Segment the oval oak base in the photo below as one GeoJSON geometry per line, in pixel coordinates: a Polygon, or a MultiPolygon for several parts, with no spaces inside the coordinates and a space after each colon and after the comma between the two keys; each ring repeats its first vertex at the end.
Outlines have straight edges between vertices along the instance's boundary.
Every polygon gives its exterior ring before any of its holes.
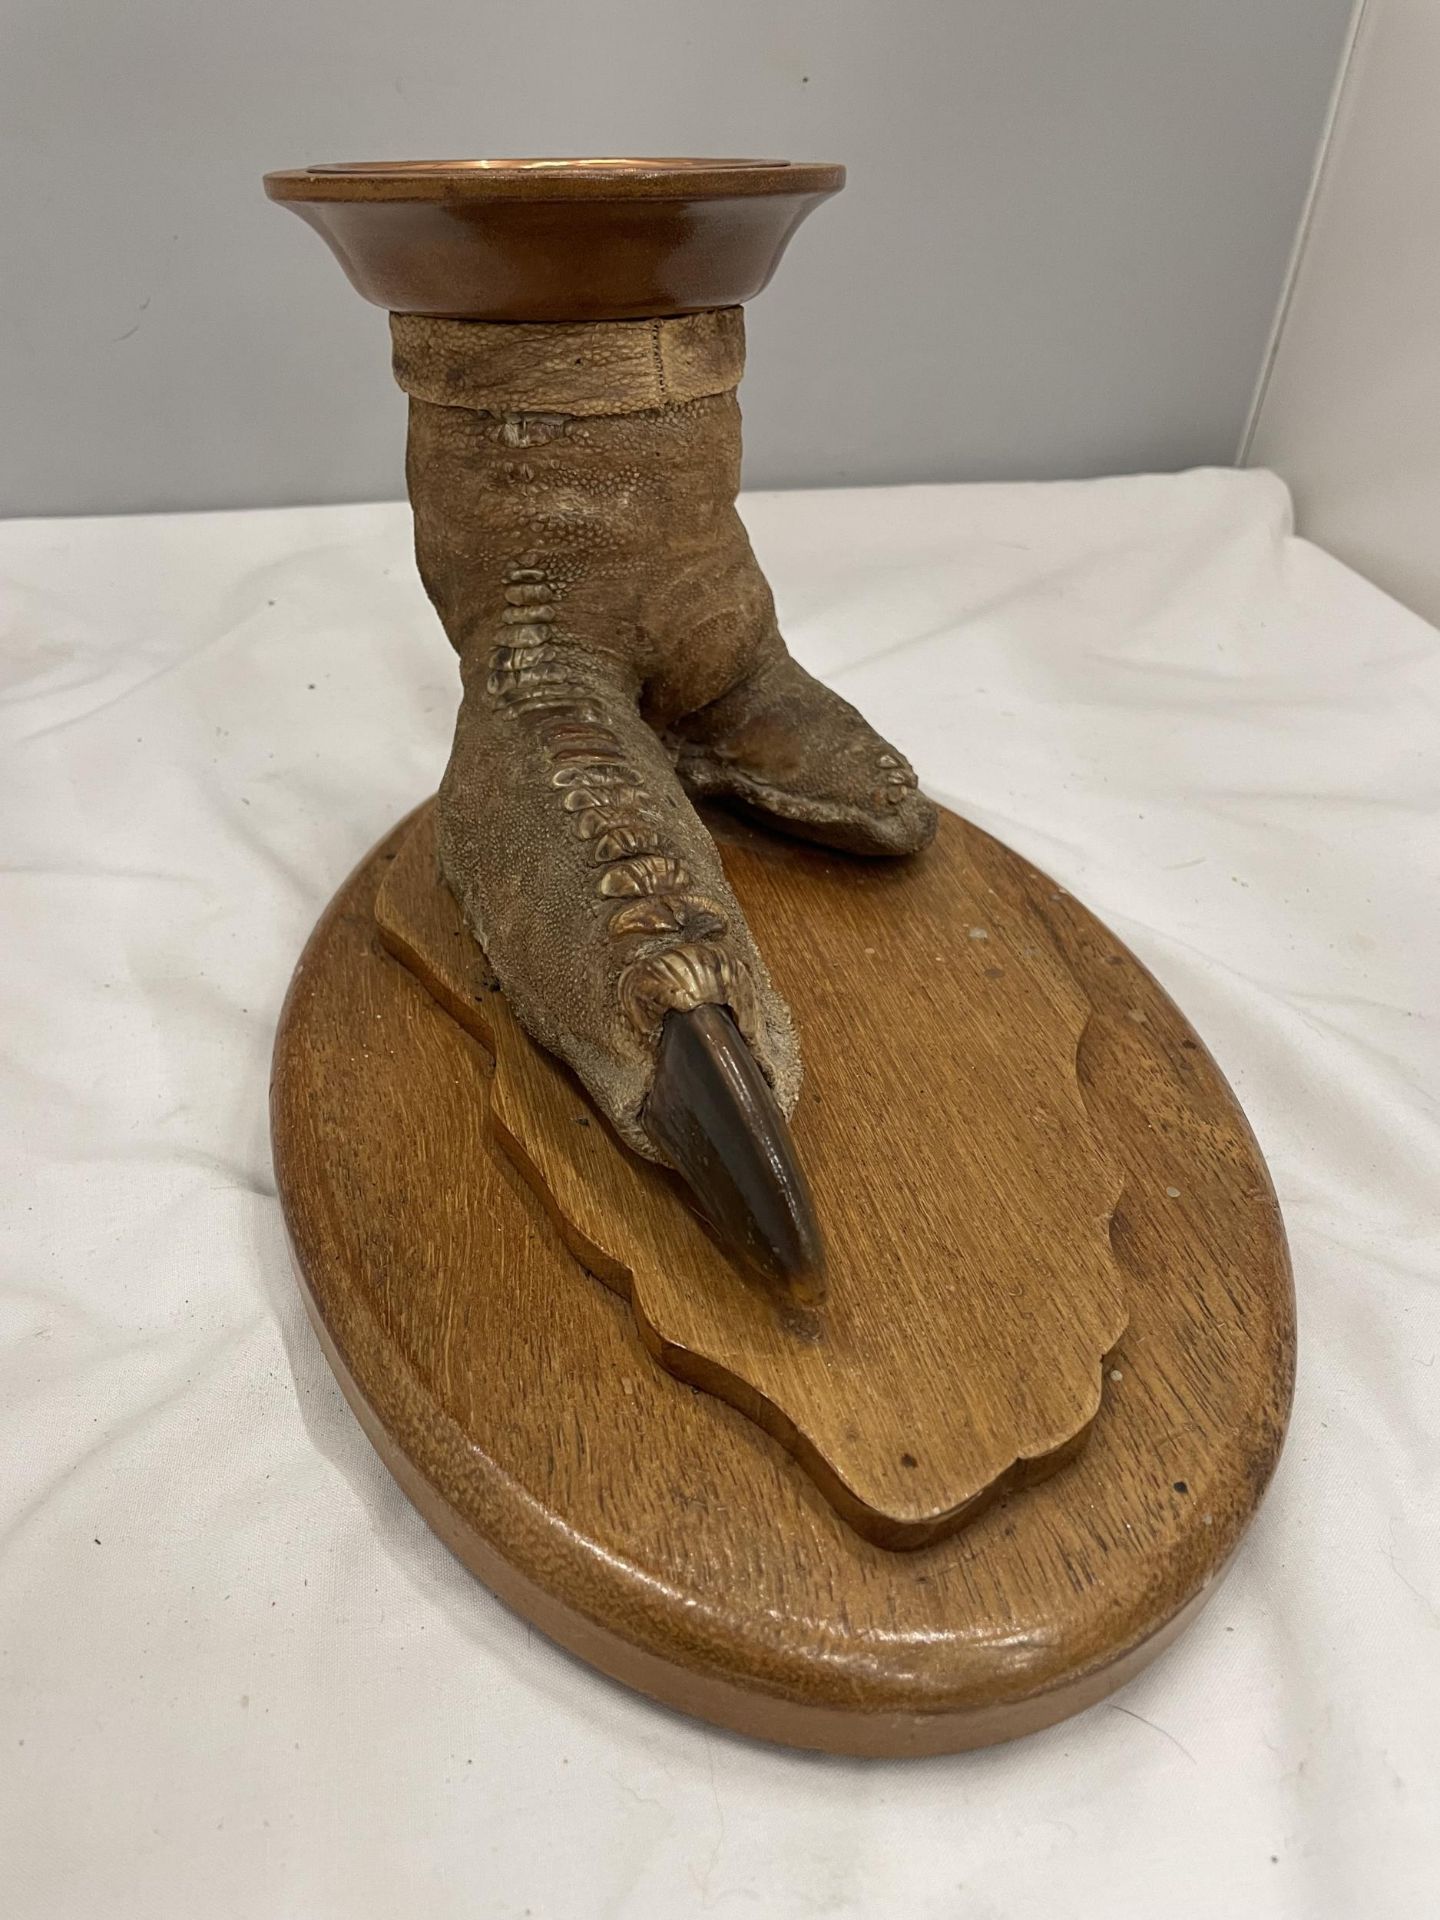
{"type": "MultiPolygon", "coordinates": [[[[1147,973],[1080,904],[979,830],[948,814],[927,860],[929,883],[981,866],[1023,892],[1039,938],[1055,943],[1092,1010],[1076,1064],[1086,1106],[1125,1173],[1110,1236],[1125,1282],[1130,1324],[1108,1362],[1102,1406],[1082,1452],[1045,1481],[1004,1496],[955,1534],[917,1551],[895,1552],[853,1532],[779,1443],[734,1408],[669,1376],[644,1348],[628,1304],[577,1266],[550,1215],[488,1135],[489,1058],[376,937],[375,896],[411,825],[403,822],[336,894],[298,966],[277,1037],[271,1100],[277,1178],[308,1307],[330,1364],[377,1451],[430,1525],[471,1571],[537,1627],[603,1671],[678,1709],[750,1736],[862,1756],[924,1754],[982,1746],[1041,1728],[1098,1701],[1146,1664],[1203,1604],[1254,1512],[1280,1451],[1294,1376],[1294,1308],[1283,1229],[1263,1163],[1235,1098],[1187,1023],[1147,973]]],[[[719,827],[733,883],[763,948],[769,928],[745,894],[746,859],[813,863],[814,852],[719,827]]],[[[884,1097],[870,1085],[844,1089],[844,1035],[804,1029],[808,1063],[832,1099],[884,1097]]],[[[810,921],[806,944],[824,966],[823,931],[810,921]]],[[[765,912],[785,911],[771,873],[765,912]]],[[[849,863],[831,859],[839,901],[849,863]]]]}

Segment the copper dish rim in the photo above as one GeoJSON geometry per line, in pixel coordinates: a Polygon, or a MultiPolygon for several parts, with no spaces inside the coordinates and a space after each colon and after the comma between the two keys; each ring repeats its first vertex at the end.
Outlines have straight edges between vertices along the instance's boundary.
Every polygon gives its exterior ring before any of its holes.
{"type": "Polygon", "coordinates": [[[396,201],[407,202],[686,200],[787,195],[828,195],[843,188],[846,169],[840,164],[739,158],[579,157],[347,162],[271,172],[263,177],[267,196],[278,202],[396,201]]]}

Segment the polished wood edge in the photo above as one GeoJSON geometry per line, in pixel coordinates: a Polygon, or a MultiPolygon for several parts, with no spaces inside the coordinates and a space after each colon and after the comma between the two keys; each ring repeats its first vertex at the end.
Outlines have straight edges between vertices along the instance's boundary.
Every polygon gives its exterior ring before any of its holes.
{"type": "Polygon", "coordinates": [[[847,170],[840,164],[773,161],[654,159],[624,163],[578,159],[553,162],[501,161],[458,161],[359,163],[276,170],[263,175],[266,196],[280,202],[398,202],[679,201],[784,196],[826,197],[843,189],[847,170]]]}
{"type": "Polygon", "coordinates": [[[668,1660],[566,1603],[533,1579],[445,1502],[393,1441],[354,1380],[317,1306],[293,1241],[292,1255],[308,1317],[343,1395],[385,1468],[442,1543],[493,1595],[571,1656],[662,1706],[744,1738],[792,1748],[865,1759],[919,1759],[995,1746],[1042,1730],[1097,1704],[1144,1669],[1182,1633],[1216,1590],[1229,1566],[1228,1559],[1198,1591],[1153,1633],[1105,1660],[1023,1698],[929,1712],[835,1707],[771,1691],[759,1684],[668,1660]]]}

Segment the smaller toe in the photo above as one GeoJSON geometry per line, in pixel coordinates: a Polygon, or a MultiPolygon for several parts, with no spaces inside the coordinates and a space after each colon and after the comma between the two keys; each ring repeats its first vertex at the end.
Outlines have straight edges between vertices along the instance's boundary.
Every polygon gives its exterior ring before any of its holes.
{"type": "Polygon", "coordinates": [[[750,678],[677,729],[677,772],[691,795],[730,800],[808,839],[863,855],[905,855],[922,849],[934,836],[938,817],[905,757],[874,730],[854,707],[781,652],[750,678]]]}

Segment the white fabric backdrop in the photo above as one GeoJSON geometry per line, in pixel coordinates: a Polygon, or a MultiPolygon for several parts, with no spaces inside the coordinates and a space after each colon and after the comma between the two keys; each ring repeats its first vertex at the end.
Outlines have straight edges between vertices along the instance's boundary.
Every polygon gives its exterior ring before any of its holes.
{"type": "Polygon", "coordinates": [[[4,1271],[0,1310],[0,1902],[6,1920],[379,1920],[489,1916],[938,1916],[1395,1917],[1435,1913],[1440,1862],[1440,1168],[1436,1112],[1440,635],[1291,532],[1286,493],[1268,474],[1201,473],[1081,484],[752,496],[745,505],[795,649],[909,749],[927,786],[1038,861],[1096,908],[1157,972],[1217,1051],[1266,1147],[1292,1235],[1302,1322],[1298,1407],[1276,1483],[1230,1578],[1188,1636],[1112,1704],[1004,1750],[916,1764],[842,1762],[763,1749],[680,1720],[588,1672],[511,1616],[446,1556],[398,1494],[343,1406],[302,1316],[273,1191],[265,1116],[268,1050],[289,971],[317,912],[358,856],[439,777],[456,690],[454,663],[414,579],[402,506],[0,526],[3,698],[4,1271]]]}

